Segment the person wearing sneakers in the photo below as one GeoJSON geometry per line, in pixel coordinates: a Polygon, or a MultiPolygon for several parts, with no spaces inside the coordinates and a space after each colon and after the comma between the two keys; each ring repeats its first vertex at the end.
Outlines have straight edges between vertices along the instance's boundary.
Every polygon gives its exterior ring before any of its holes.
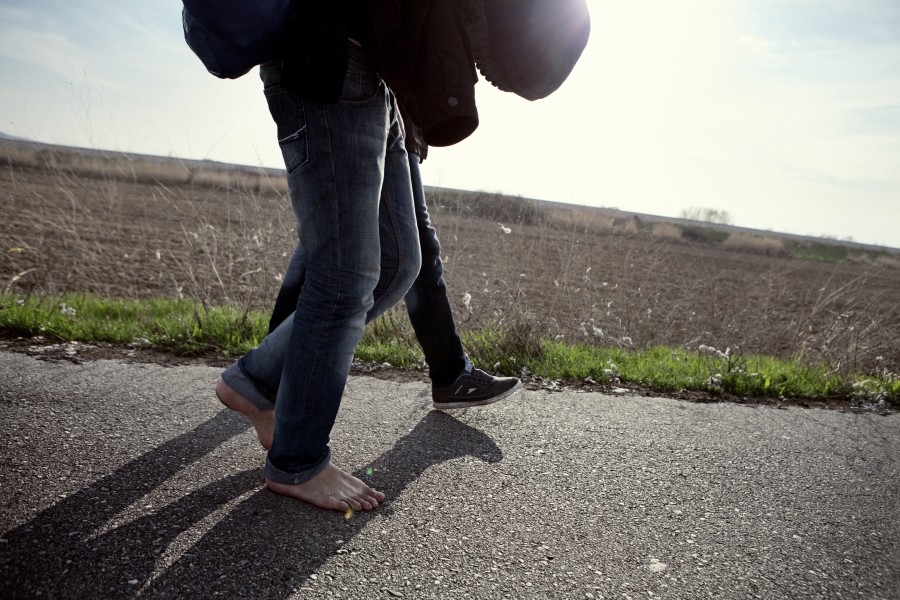
{"type": "MultiPolygon", "coordinates": [[[[419,166],[428,149],[415,125],[404,117],[405,140],[408,153],[416,221],[422,258],[422,264],[419,274],[405,297],[405,304],[415,335],[424,353],[432,385],[433,409],[456,409],[487,405],[507,397],[520,388],[520,380],[512,377],[494,377],[473,365],[464,351],[455,323],[444,278],[440,244],[429,217],[419,166]]],[[[303,248],[298,245],[286,270],[269,323],[270,333],[291,316],[297,305],[304,279],[303,248]]],[[[370,311],[367,321],[377,317],[383,307],[379,306],[370,311]]]]}
{"type": "MultiPolygon", "coordinates": [[[[464,350],[455,323],[444,279],[439,242],[428,215],[419,167],[420,159],[418,152],[409,150],[409,164],[423,266],[405,297],[405,304],[416,336],[423,350],[432,383],[432,406],[436,409],[457,409],[487,405],[507,397],[520,388],[521,381],[514,377],[495,377],[473,366],[464,350]]],[[[269,335],[255,352],[264,352],[268,360],[260,361],[251,355],[238,361],[223,373],[222,380],[229,388],[263,406],[274,404],[280,382],[279,378],[290,337],[294,309],[299,301],[305,277],[304,252],[298,243],[285,275],[269,323],[269,335]]],[[[368,323],[391,307],[386,296],[378,295],[366,317],[368,323]]],[[[406,122],[408,133],[412,124],[406,122]]]]}
{"type": "Polygon", "coordinates": [[[434,311],[447,298],[437,242],[423,202],[413,199],[422,186],[405,147],[399,108],[422,128],[424,142],[434,147],[455,144],[470,135],[478,125],[474,94],[477,65],[497,87],[533,100],[550,93],[564,81],[585,46],[588,28],[583,0],[523,0],[498,2],[442,0],[346,0],[335,3],[297,3],[277,56],[259,69],[287,171],[291,203],[297,217],[300,284],[293,316],[282,321],[259,345],[226,370],[215,388],[221,402],[249,418],[263,446],[269,450],[263,475],[270,490],[331,510],[373,510],[384,500],[384,494],[334,465],[328,443],[355,350],[367,321],[405,297],[435,381],[434,406],[449,408],[486,404],[512,392],[520,383],[514,378],[496,380],[472,367],[461,348],[450,310],[434,311]],[[423,246],[434,263],[421,268],[423,246]],[[553,18],[563,4],[576,10],[562,9],[563,19],[553,18]],[[500,16],[489,7],[503,5],[500,16]],[[468,4],[484,9],[466,11],[468,4]]]}

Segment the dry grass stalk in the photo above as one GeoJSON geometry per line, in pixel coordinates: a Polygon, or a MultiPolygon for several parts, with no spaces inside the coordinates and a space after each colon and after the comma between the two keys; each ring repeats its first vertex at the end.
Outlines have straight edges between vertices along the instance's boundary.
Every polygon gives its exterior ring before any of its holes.
{"type": "MultiPolygon", "coordinates": [[[[531,343],[535,336],[635,348],[661,344],[696,349],[700,344],[787,357],[800,353],[843,368],[874,366],[900,372],[900,305],[895,300],[900,284],[900,258],[884,253],[867,262],[834,264],[789,258],[780,251],[783,242],[733,233],[724,244],[689,242],[676,235],[677,224],[666,225],[630,216],[614,218],[604,211],[429,188],[429,206],[443,246],[446,279],[462,329],[509,323],[511,334],[531,343]]],[[[111,296],[190,296],[209,304],[227,302],[265,310],[271,306],[283,271],[296,242],[293,215],[284,191],[267,178],[235,180],[241,173],[232,170],[196,172],[191,181],[183,180],[176,160],[160,171],[161,164],[96,163],[90,175],[81,174],[81,157],[37,164],[33,155],[7,155],[8,168],[0,170],[5,219],[0,224],[0,284],[17,293],[91,292],[111,296]]]]}

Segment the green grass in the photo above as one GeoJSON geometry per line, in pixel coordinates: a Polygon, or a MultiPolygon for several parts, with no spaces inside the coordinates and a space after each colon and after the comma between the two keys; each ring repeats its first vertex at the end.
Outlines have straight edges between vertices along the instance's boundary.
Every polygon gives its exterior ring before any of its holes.
{"type": "Polygon", "coordinates": [[[13,334],[28,336],[41,335],[61,340],[100,343],[127,344],[145,340],[157,349],[180,355],[200,355],[216,353],[226,356],[239,355],[256,346],[264,336],[267,316],[260,313],[246,313],[234,307],[217,307],[206,309],[196,301],[184,299],[128,300],[104,299],[82,294],[67,294],[57,297],[32,297],[22,300],[8,294],[0,295],[0,329],[13,334]]]}
{"type": "Polygon", "coordinates": [[[764,356],[718,357],[698,352],[659,346],[643,350],[630,350],[541,340],[539,352],[516,358],[504,354],[498,349],[490,353],[486,352],[487,347],[500,348],[492,341],[485,343],[483,331],[467,337],[468,346],[479,348],[480,365],[500,364],[505,372],[516,372],[513,366],[548,379],[593,380],[599,382],[619,381],[624,384],[636,384],[664,392],[674,392],[684,390],[708,392],[715,395],[728,394],[743,397],[769,398],[776,397],[807,398],[882,398],[900,405],[900,381],[885,376],[839,375],[824,365],[810,365],[798,358],[786,361],[764,356]]]}
{"type": "MultiPolygon", "coordinates": [[[[541,339],[526,318],[462,334],[464,345],[475,363],[488,370],[517,375],[524,371],[549,380],[591,380],[601,383],[635,384],[662,392],[701,391],[716,395],[729,394],[742,397],[762,397],[880,399],[900,407],[900,378],[890,374],[839,374],[825,365],[808,364],[799,357],[786,361],[764,356],[726,355],[715,351],[692,351],[659,346],[643,350],[629,350],[541,339]]],[[[0,294],[0,332],[24,336],[43,336],[65,341],[124,344],[146,339],[155,349],[181,355],[239,356],[258,344],[266,333],[268,314],[257,311],[247,312],[235,307],[205,307],[196,301],[184,299],[128,300],[105,299],[82,294],[22,299],[9,294],[0,294]]],[[[400,368],[413,368],[422,364],[423,357],[404,312],[397,308],[367,327],[356,356],[367,362],[387,363],[400,368]]]]}
{"type": "Polygon", "coordinates": [[[845,246],[837,244],[832,244],[820,242],[805,242],[801,243],[795,242],[787,245],[787,248],[792,257],[810,260],[815,260],[825,262],[838,263],[846,259],[849,254],[849,249],[845,246]]]}

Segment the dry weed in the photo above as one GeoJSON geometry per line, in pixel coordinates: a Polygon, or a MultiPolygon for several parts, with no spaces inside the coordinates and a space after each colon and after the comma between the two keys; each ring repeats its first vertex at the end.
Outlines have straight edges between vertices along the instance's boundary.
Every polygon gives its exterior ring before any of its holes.
{"type": "Polygon", "coordinates": [[[664,238],[670,240],[682,240],[682,230],[679,226],[669,223],[656,223],[652,225],[651,234],[657,237],[664,238]]]}
{"type": "MultiPolygon", "coordinates": [[[[782,253],[780,240],[755,239],[734,231],[724,244],[675,242],[673,227],[628,215],[613,217],[606,211],[556,205],[538,205],[514,199],[428,188],[429,205],[444,251],[445,275],[461,330],[506,328],[506,341],[528,347],[538,337],[638,348],[661,344],[697,349],[701,344],[718,348],[739,347],[745,355],[760,353],[788,358],[799,354],[844,370],[878,368],[900,373],[900,305],[895,301],[900,284],[900,257],[886,253],[873,254],[870,262],[832,264],[792,258],[782,253]]],[[[106,165],[88,177],[70,165],[16,166],[30,155],[16,155],[0,173],[4,218],[0,225],[0,285],[20,293],[83,291],[112,296],[191,296],[209,304],[228,302],[266,310],[273,302],[281,274],[296,243],[293,215],[283,189],[265,173],[232,170],[196,172],[191,181],[181,180],[176,160],[167,176],[137,164],[125,175],[122,166],[106,165]],[[153,172],[152,184],[135,174],[153,172]]]]}
{"type": "Polygon", "coordinates": [[[728,248],[743,251],[755,252],[763,254],[774,255],[784,255],[786,252],[784,241],[782,239],[772,236],[762,236],[739,231],[735,231],[730,234],[727,240],[724,241],[723,245],[728,248]]]}
{"type": "MultiPolygon", "coordinates": [[[[104,160],[96,156],[53,152],[42,163],[32,162],[25,168],[11,166],[4,176],[3,195],[8,218],[0,226],[5,245],[3,272],[9,273],[5,287],[50,294],[72,291],[84,291],[103,295],[148,296],[191,296],[209,304],[228,302],[256,306],[270,304],[295,240],[289,203],[264,174],[248,178],[228,169],[220,176],[211,170],[202,185],[179,175],[179,161],[136,161],[130,173],[123,174],[121,159],[104,160]]],[[[14,158],[20,162],[39,153],[18,152],[14,158]]]]}

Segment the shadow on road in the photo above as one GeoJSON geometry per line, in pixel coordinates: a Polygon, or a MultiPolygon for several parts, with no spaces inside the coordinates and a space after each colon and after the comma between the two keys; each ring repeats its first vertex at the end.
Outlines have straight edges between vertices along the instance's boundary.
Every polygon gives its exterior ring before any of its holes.
{"type": "Polygon", "coordinates": [[[492,463],[502,460],[502,452],[488,436],[444,413],[430,412],[405,436],[364,470],[373,474],[356,473],[387,494],[387,503],[372,513],[358,513],[349,519],[263,490],[258,469],[236,473],[190,492],[165,507],[98,535],[94,534],[122,511],[175,474],[247,428],[245,420],[225,410],[207,422],[141,456],[2,536],[7,542],[0,545],[0,598],[36,597],[146,597],[212,596],[270,598],[289,595],[338,550],[337,540],[348,542],[374,518],[389,514],[391,501],[431,466],[467,455],[492,463]],[[247,493],[251,494],[216,523],[200,523],[224,505],[247,493]],[[176,554],[168,547],[181,536],[176,547],[190,546],[176,554]],[[199,539],[191,541],[194,528],[199,539]]]}

